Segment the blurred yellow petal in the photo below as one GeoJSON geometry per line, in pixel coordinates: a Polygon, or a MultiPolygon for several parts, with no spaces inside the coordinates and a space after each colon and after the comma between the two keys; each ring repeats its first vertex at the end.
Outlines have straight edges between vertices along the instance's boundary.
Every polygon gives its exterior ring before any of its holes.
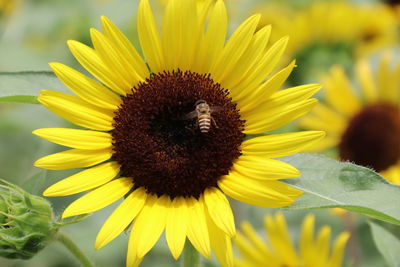
{"type": "Polygon", "coordinates": [[[361,86],[362,91],[363,89],[363,94],[367,103],[372,103],[376,101],[378,97],[378,92],[376,86],[376,81],[374,81],[373,74],[370,66],[366,60],[361,60],[357,63],[355,71],[356,70],[357,77],[361,86]]]}
{"type": "Polygon", "coordinates": [[[342,264],[343,259],[345,251],[345,247],[350,237],[350,234],[347,232],[342,232],[336,239],[332,250],[331,257],[331,265],[329,266],[336,267],[340,267],[342,264]]]}
{"type": "Polygon", "coordinates": [[[345,73],[343,68],[338,66],[331,67],[330,77],[325,79],[324,85],[325,84],[324,88],[326,93],[326,99],[329,104],[337,110],[341,112],[346,116],[349,117],[353,115],[360,110],[361,104],[359,100],[355,94],[354,89],[351,85],[345,73]]]}

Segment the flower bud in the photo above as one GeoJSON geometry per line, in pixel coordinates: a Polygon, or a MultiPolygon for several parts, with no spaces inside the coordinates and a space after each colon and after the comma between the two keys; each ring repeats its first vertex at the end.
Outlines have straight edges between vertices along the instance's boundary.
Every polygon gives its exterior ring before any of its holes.
{"type": "Polygon", "coordinates": [[[18,187],[4,180],[0,179],[0,256],[8,258],[28,259],[32,257],[39,251],[45,247],[50,239],[57,230],[53,225],[52,220],[52,211],[50,203],[43,198],[36,196],[30,194],[18,187]]]}

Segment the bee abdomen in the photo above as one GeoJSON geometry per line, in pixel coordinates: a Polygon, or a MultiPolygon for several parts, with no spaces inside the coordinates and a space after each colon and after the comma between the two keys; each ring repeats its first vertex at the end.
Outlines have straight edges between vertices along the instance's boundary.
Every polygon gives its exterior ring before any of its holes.
{"type": "Polygon", "coordinates": [[[206,115],[202,116],[199,116],[198,121],[200,130],[202,133],[206,133],[208,132],[210,128],[211,122],[210,116],[206,115]]]}

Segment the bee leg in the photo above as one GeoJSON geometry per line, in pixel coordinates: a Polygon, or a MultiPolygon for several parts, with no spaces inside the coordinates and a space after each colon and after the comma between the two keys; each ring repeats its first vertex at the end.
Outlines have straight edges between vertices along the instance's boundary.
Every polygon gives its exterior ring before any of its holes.
{"type": "Polygon", "coordinates": [[[214,118],[212,117],[211,116],[211,120],[216,128],[219,128],[214,118]]]}

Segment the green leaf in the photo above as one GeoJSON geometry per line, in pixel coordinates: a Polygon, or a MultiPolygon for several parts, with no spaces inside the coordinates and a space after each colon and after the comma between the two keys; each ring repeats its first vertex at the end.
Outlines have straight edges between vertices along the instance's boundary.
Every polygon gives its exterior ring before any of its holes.
{"type": "Polygon", "coordinates": [[[301,172],[302,176],[298,178],[283,180],[288,184],[304,192],[304,194],[296,200],[294,204],[286,208],[289,209],[307,209],[330,208],[339,207],[351,211],[367,215],[377,219],[391,223],[400,225],[400,186],[394,185],[388,182],[378,174],[367,168],[346,162],[339,162],[318,154],[297,154],[280,159],[298,168],[301,172]]]}
{"type": "Polygon", "coordinates": [[[47,89],[64,92],[68,92],[66,88],[57,78],[52,72],[41,71],[35,72],[28,71],[24,72],[0,72],[0,103],[25,103],[36,104],[38,103],[36,99],[42,89],[47,89]]]}
{"type": "Polygon", "coordinates": [[[400,267],[400,240],[391,233],[378,224],[371,222],[369,222],[371,229],[372,234],[375,244],[379,251],[382,255],[387,263],[391,267],[400,267]]]}

